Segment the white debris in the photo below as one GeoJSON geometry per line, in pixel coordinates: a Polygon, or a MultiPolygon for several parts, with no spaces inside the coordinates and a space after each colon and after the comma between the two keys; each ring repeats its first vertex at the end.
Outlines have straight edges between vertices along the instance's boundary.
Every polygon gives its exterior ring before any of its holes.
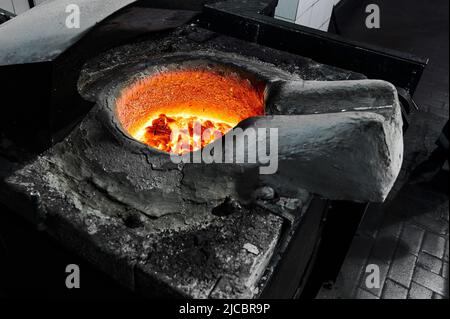
{"type": "Polygon", "coordinates": [[[254,245],[250,243],[245,243],[247,244],[244,244],[243,248],[249,252],[253,254],[258,255],[259,253],[259,249],[254,245]]]}

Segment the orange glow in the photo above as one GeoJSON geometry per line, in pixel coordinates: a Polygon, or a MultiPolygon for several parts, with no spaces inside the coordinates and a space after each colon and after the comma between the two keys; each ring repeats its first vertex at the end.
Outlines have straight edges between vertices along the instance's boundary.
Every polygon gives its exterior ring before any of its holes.
{"type": "Polygon", "coordinates": [[[148,145],[164,151],[181,155],[182,154],[200,149],[227,133],[233,127],[226,123],[209,119],[201,118],[194,116],[167,116],[161,113],[158,118],[151,120],[151,125],[146,127],[144,133],[138,139],[148,145]]]}
{"type": "Polygon", "coordinates": [[[227,132],[241,121],[247,118],[264,114],[264,85],[260,83],[254,83],[231,72],[218,72],[206,70],[180,70],[161,73],[145,78],[124,89],[117,101],[116,113],[123,128],[134,138],[152,147],[168,152],[180,154],[197,150],[212,142],[227,132]],[[208,134],[203,133],[208,129],[208,134]]]}

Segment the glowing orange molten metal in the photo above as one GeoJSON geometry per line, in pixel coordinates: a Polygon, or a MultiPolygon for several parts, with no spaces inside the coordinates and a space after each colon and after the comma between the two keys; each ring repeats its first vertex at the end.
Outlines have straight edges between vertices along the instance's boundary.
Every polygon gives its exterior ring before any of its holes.
{"type": "Polygon", "coordinates": [[[233,126],[223,122],[219,122],[208,119],[199,118],[194,116],[185,116],[168,117],[164,114],[160,114],[159,117],[153,120],[151,126],[146,127],[144,135],[140,140],[145,143],[151,146],[167,152],[179,154],[197,150],[212,142],[216,139],[227,133],[233,126]]]}
{"type": "Polygon", "coordinates": [[[197,150],[212,142],[227,132],[241,121],[247,118],[264,114],[264,84],[260,82],[252,82],[229,71],[189,70],[177,70],[157,74],[143,79],[124,89],[117,101],[116,113],[124,129],[134,138],[152,147],[168,152],[180,154],[197,150]]]}

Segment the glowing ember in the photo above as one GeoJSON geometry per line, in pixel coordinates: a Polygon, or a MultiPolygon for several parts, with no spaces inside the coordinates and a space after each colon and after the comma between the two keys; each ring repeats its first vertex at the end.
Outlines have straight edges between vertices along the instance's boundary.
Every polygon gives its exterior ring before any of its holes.
{"type": "Polygon", "coordinates": [[[124,89],[117,101],[116,108],[116,114],[123,128],[134,138],[150,146],[166,152],[182,154],[200,149],[225,134],[241,121],[250,117],[264,115],[264,97],[265,83],[256,80],[252,82],[232,71],[223,69],[219,71],[207,70],[178,70],[159,73],[140,80],[124,89]]]}
{"type": "Polygon", "coordinates": [[[233,126],[227,123],[218,121],[213,119],[202,118],[195,116],[168,116],[161,114],[156,118],[151,120],[151,125],[146,127],[143,131],[137,134],[141,142],[153,147],[170,153],[181,154],[198,150],[227,133],[233,126]]]}

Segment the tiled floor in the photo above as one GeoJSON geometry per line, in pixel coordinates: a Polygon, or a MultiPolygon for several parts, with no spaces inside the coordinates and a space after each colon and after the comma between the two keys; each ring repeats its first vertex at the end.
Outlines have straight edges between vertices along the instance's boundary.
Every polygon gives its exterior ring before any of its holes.
{"type": "Polygon", "coordinates": [[[421,110],[412,116],[411,125],[405,137],[405,159],[401,174],[388,201],[380,205],[372,205],[361,223],[335,285],[329,290],[323,288],[319,294],[319,298],[361,298],[365,299],[384,298],[418,298],[422,299],[439,298],[448,298],[449,207],[448,186],[448,175],[439,175],[430,184],[412,185],[408,182],[409,174],[416,165],[427,157],[449,116],[448,74],[449,66],[448,25],[449,0],[415,0],[371,0],[361,2],[352,19],[338,21],[342,35],[353,39],[409,52],[429,58],[430,62],[414,97],[421,110]],[[380,6],[381,20],[381,28],[377,30],[364,28],[364,8],[368,3],[375,3],[380,6]],[[365,284],[372,272],[365,272],[370,263],[378,266],[380,277],[380,288],[365,284]]]}

